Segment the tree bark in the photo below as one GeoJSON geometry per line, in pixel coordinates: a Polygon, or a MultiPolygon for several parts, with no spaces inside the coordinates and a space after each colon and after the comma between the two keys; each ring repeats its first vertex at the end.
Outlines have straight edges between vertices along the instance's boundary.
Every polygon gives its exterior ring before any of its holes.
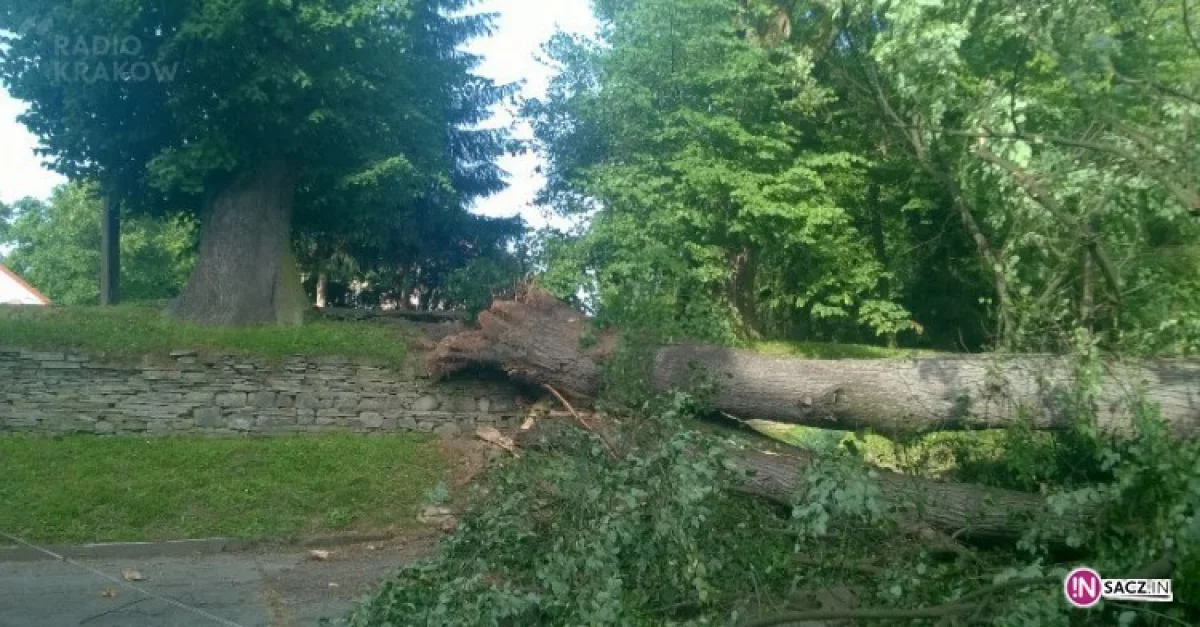
{"type": "Polygon", "coordinates": [[[294,183],[286,166],[281,163],[273,163],[245,172],[215,196],[207,212],[202,229],[198,263],[182,293],[169,307],[169,313],[184,320],[211,325],[245,325],[266,323],[297,324],[302,323],[306,302],[291,246],[290,231],[294,190],[294,183]]]}
{"type": "Polygon", "coordinates": [[[105,306],[114,306],[120,303],[120,240],[121,228],[120,203],[115,199],[113,194],[106,192],[102,200],[101,231],[101,265],[100,288],[100,305],[105,306]]]}
{"type": "MultiPolygon", "coordinates": [[[[882,506],[901,531],[923,535],[930,530],[953,537],[981,541],[1011,540],[1020,536],[1034,516],[1046,513],[1044,499],[1036,494],[958,483],[943,482],[876,469],[876,479],[882,506]]],[[[731,452],[726,461],[727,468],[733,471],[738,482],[730,488],[785,506],[791,506],[794,496],[816,461],[810,453],[797,449],[780,452],[748,448],[731,452]]],[[[572,428],[571,423],[557,419],[537,420],[532,429],[516,432],[514,440],[521,448],[555,450],[562,429],[572,428]]],[[[610,425],[594,419],[588,424],[593,430],[608,431],[610,425]]]]}
{"type": "Polygon", "coordinates": [[[326,308],[327,302],[327,273],[320,269],[317,274],[315,289],[315,307],[322,309],[326,308]]]}
{"type": "MultiPolygon", "coordinates": [[[[890,436],[934,431],[1008,427],[1027,417],[1033,428],[1047,430],[1069,427],[1072,416],[1064,396],[1075,375],[1066,359],[1050,356],[968,356],[881,360],[811,360],[774,357],[715,346],[680,345],[657,348],[649,371],[653,387],[661,392],[687,385],[699,372],[718,388],[710,400],[714,408],[747,420],[753,418],[839,430],[869,429],[890,436]]],[[[498,301],[479,316],[479,329],[447,337],[427,357],[426,366],[434,376],[444,376],[475,364],[505,370],[511,378],[536,385],[548,384],[574,401],[584,404],[596,397],[601,387],[601,363],[611,354],[616,342],[611,331],[593,339],[588,318],[543,292],[532,290],[511,301],[498,301]]],[[[1132,430],[1134,414],[1127,401],[1136,387],[1144,388],[1146,400],[1157,405],[1172,433],[1187,438],[1200,432],[1200,363],[1165,359],[1157,362],[1108,364],[1096,409],[1098,428],[1123,434],[1132,430]]]]}

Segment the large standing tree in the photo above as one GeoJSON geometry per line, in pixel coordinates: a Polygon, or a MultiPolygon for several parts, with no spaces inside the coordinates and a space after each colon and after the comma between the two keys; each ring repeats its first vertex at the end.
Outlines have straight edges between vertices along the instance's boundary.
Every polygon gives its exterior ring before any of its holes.
{"type": "MultiPolygon", "coordinates": [[[[1054,348],[1075,327],[1087,327],[1112,345],[1164,352],[1193,352],[1200,344],[1196,274],[1200,237],[1196,124],[1200,116],[1200,65],[1195,6],[1140,0],[1057,2],[938,0],[917,3],[868,0],[604,0],[594,3],[602,26],[598,42],[560,36],[548,50],[562,68],[547,97],[527,108],[550,164],[545,201],[564,213],[596,211],[596,219],[551,264],[552,287],[565,296],[585,285],[599,291],[599,312],[665,302],[669,318],[735,320],[739,334],[856,340],[923,326],[925,341],[940,347],[1054,348]]],[[[712,336],[711,326],[693,325],[684,332],[712,336]]]]}
{"type": "Polygon", "coordinates": [[[200,252],[196,270],[170,311],[192,321],[221,324],[299,321],[304,299],[291,248],[293,230],[368,229],[405,211],[461,212],[471,197],[496,191],[504,184],[493,159],[503,148],[503,134],[476,127],[506,90],[472,73],[477,59],[460,51],[461,43],[487,31],[487,16],[462,16],[471,0],[204,0],[153,2],[94,0],[28,3],[0,1],[0,30],[8,31],[0,58],[0,74],[11,93],[32,105],[22,120],[39,138],[53,168],[72,177],[89,176],[130,211],[152,212],[187,206],[202,218],[200,252]]]}
{"type": "MultiPolygon", "coordinates": [[[[550,163],[545,200],[566,213],[599,210],[586,234],[557,261],[556,269],[575,263],[577,281],[595,280],[603,311],[628,306],[666,309],[664,317],[692,319],[687,333],[703,335],[780,335],[827,324],[891,334],[907,324],[907,316],[885,290],[886,270],[874,257],[869,239],[851,209],[869,164],[822,137],[834,95],[812,77],[809,58],[783,47],[766,3],[728,0],[655,0],[644,2],[596,2],[597,15],[604,26],[600,43],[559,36],[548,48],[561,70],[545,99],[530,103],[527,112],[550,163]]],[[[569,283],[559,290],[567,295],[578,289],[569,283]]]]}

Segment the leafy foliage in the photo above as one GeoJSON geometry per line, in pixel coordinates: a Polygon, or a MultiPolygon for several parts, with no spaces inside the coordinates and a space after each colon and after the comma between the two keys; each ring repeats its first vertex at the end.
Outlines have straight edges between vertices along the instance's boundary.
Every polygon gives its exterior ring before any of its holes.
{"type": "MultiPolygon", "coordinates": [[[[847,593],[886,618],[889,612],[923,612],[912,618],[947,618],[949,624],[1053,625],[1180,624],[1200,615],[1191,595],[1197,565],[1196,519],[1200,509],[1200,447],[1172,440],[1151,408],[1143,408],[1134,440],[1116,440],[1087,431],[1096,410],[1080,402],[1074,438],[1088,439],[1092,447],[1058,452],[1097,474],[1087,477],[1063,469],[1040,477],[1050,505],[1018,545],[974,547],[927,542],[898,528],[860,451],[832,440],[816,446],[789,509],[777,509],[738,496],[724,460],[744,443],[729,434],[694,430],[695,418],[705,414],[702,386],[697,395],[677,393],[645,404],[606,433],[618,454],[610,456],[593,434],[564,425],[541,427],[541,447],[494,469],[476,490],[462,522],[434,560],[404,569],[364,601],[348,620],[351,625],[677,625],[750,624],[754,616],[802,617],[810,598],[847,593]],[[1132,573],[1165,555],[1173,557],[1176,604],[1159,608],[1104,602],[1090,613],[1071,609],[1061,597],[1062,576],[1081,562],[1108,574],[1132,573]],[[1066,537],[1068,553],[1049,539],[1066,537]]],[[[1022,481],[1003,467],[992,467],[995,484],[1022,481]]],[[[1020,444],[1013,439],[1003,450],[1021,456],[1020,444]]],[[[1094,392],[1085,382],[1078,391],[1083,402],[1094,392]]]]}
{"type": "Polygon", "coordinates": [[[545,100],[530,102],[526,109],[551,164],[544,201],[564,214],[595,213],[590,228],[557,249],[550,270],[565,297],[582,288],[594,293],[598,311],[628,311],[630,302],[654,301],[676,320],[696,320],[709,339],[833,339],[975,349],[991,346],[1059,350],[1078,326],[1095,330],[1108,348],[1183,355],[1194,351],[1200,206],[1194,121],[1200,113],[1200,52],[1184,4],[1129,0],[1070,4],[957,0],[906,3],[749,0],[597,2],[602,27],[596,41],[559,36],[547,49],[562,70],[545,100]]]}
{"type": "Polygon", "coordinates": [[[513,92],[474,73],[478,58],[461,50],[466,42],[489,31],[491,15],[467,13],[471,0],[322,0],[313,2],[191,1],[149,6],[139,1],[33,2],[0,1],[0,77],[12,95],[32,104],[21,119],[38,137],[52,167],[70,178],[96,180],[101,192],[133,214],[187,211],[202,219],[207,205],[248,173],[280,164],[295,194],[293,233],[307,253],[306,271],[317,275],[336,259],[353,259],[362,281],[440,289],[448,273],[466,264],[446,261],[478,247],[469,257],[488,255],[521,225],[469,218],[469,202],[504,188],[504,175],[494,160],[509,146],[505,130],[483,127],[493,106],[513,92]]]}
{"type": "Polygon", "coordinates": [[[812,78],[810,56],[762,48],[737,31],[738,10],[734,2],[666,0],[646,3],[601,3],[596,6],[606,24],[604,46],[560,36],[547,49],[563,69],[546,100],[530,102],[526,109],[552,166],[545,199],[566,213],[598,210],[587,233],[559,254],[581,274],[592,276],[603,311],[623,312],[658,305],[667,316],[696,321],[698,333],[712,337],[788,328],[800,311],[808,320],[848,320],[883,333],[896,331],[906,319],[902,310],[878,295],[884,270],[870,255],[847,207],[851,188],[861,179],[865,162],[835,147],[821,145],[816,135],[832,94],[812,78]]]}
{"type": "Polygon", "coordinates": [[[464,213],[448,216],[432,213],[417,213],[399,219],[394,229],[373,236],[374,243],[360,245],[348,240],[345,249],[332,253],[329,241],[307,236],[301,242],[301,263],[310,270],[309,286],[313,292],[318,275],[327,281],[327,304],[356,307],[390,304],[412,309],[465,309],[474,313],[491,305],[493,293],[510,288],[527,272],[527,264],[519,248],[524,226],[520,219],[492,219],[464,213]]]}
{"type": "MultiPolygon", "coordinates": [[[[67,305],[96,304],[99,300],[101,209],[94,184],[73,183],[58,188],[47,203],[28,198],[15,204],[13,214],[0,229],[0,243],[11,244],[14,248],[4,262],[25,277],[56,304],[67,305]]],[[[177,294],[194,265],[196,230],[194,221],[184,216],[160,218],[141,216],[122,224],[121,279],[123,297],[131,301],[162,300],[177,294]]]]}
{"type": "MultiPolygon", "coordinates": [[[[474,497],[475,507],[453,536],[442,543],[437,561],[405,569],[356,610],[351,625],[413,624],[462,625],[548,624],[565,625],[652,625],[680,614],[697,614],[728,603],[727,599],[753,593],[753,583],[746,576],[756,560],[776,563],[776,575],[765,575],[758,585],[778,585],[788,554],[781,535],[766,534],[771,518],[762,506],[733,498],[719,489],[722,469],[719,444],[708,438],[678,429],[678,417],[668,415],[642,423],[636,438],[645,444],[614,461],[591,435],[565,430],[554,444],[566,453],[541,454],[506,463],[474,497]]],[[[707,624],[697,618],[684,624],[707,624]]]]}

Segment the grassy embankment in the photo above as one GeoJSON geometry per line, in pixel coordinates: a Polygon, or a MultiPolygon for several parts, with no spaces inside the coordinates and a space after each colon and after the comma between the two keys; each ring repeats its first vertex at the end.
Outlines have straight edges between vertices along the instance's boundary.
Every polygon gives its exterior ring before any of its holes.
{"type": "Polygon", "coordinates": [[[9,345],[37,349],[76,349],[92,352],[102,352],[115,357],[134,357],[183,349],[276,358],[292,355],[315,356],[332,355],[391,363],[401,362],[408,351],[404,337],[392,326],[336,321],[311,321],[299,328],[268,325],[239,328],[209,327],[184,323],[167,317],[158,308],[144,305],[130,305],[117,307],[0,307],[0,346],[9,345]]]}
{"type": "MultiPolygon", "coordinates": [[[[441,479],[447,463],[437,445],[428,437],[398,436],[372,438],[344,435],[252,439],[48,437],[0,435],[0,529],[36,542],[144,541],[215,536],[282,538],[336,531],[377,529],[411,525],[423,496],[441,479]]],[[[0,346],[55,350],[76,349],[117,358],[166,353],[182,349],[236,354],[273,359],[294,355],[313,356],[333,355],[385,363],[401,363],[408,349],[403,337],[393,327],[347,322],[315,321],[302,327],[207,328],[171,320],[154,307],[133,305],[114,308],[82,307],[25,308],[0,307],[0,346]]]]}

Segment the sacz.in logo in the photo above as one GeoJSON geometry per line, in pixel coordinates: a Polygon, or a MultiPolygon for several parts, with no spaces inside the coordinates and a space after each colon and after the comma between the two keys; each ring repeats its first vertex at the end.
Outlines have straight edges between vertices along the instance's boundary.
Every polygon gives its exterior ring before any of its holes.
{"type": "Polygon", "coordinates": [[[1064,580],[1064,593],[1067,599],[1073,606],[1081,608],[1091,608],[1102,599],[1126,601],[1161,602],[1173,602],[1173,596],[1170,579],[1102,579],[1097,571],[1086,567],[1080,567],[1071,571],[1064,580]]]}

